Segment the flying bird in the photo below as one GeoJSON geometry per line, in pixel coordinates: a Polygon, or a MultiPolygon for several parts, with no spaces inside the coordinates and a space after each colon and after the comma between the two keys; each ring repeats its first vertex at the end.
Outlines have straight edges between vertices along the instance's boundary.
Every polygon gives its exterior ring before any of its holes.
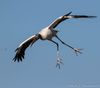
{"type": "Polygon", "coordinates": [[[56,68],[58,66],[60,69],[60,64],[63,64],[62,60],[59,55],[59,44],[51,38],[56,37],[61,43],[75,51],[75,52],[77,56],[79,52],[81,55],[81,52],[82,54],[81,49],[77,48],[75,48],[71,46],[63,41],[57,36],[58,30],[55,29],[59,24],[67,19],[76,18],[76,19],[79,18],[95,18],[96,16],[81,15],[71,15],[72,12],[70,12],[66,14],[62,16],[61,16],[56,19],[49,25],[43,29],[38,33],[33,35],[21,43],[15,51],[16,53],[14,58],[13,59],[14,62],[17,61],[19,62],[23,60],[25,55],[25,51],[28,47],[33,45],[33,42],[34,44],[37,40],[41,39],[42,40],[47,40],[53,42],[55,45],[56,43],[57,49],[57,61],[56,68]]]}

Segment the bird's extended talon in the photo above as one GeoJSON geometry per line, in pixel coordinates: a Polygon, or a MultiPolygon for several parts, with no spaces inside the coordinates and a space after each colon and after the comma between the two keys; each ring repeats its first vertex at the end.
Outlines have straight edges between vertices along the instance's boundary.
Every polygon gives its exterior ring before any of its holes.
{"type": "Polygon", "coordinates": [[[57,66],[60,70],[60,64],[64,64],[63,63],[61,58],[58,58],[57,61],[56,68],[57,66]]]}
{"type": "Polygon", "coordinates": [[[57,66],[60,70],[60,65],[63,64],[62,57],[61,59],[60,54],[58,50],[57,53],[57,61],[56,68],[57,66]]]}
{"type": "Polygon", "coordinates": [[[81,50],[82,50],[84,49],[74,48],[75,53],[78,57],[78,53],[82,54],[81,50]]]}

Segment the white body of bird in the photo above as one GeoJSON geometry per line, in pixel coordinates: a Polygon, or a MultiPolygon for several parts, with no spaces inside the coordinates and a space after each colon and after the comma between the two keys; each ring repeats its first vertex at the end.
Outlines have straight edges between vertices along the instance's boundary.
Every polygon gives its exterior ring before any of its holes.
{"type": "Polygon", "coordinates": [[[52,30],[48,28],[50,27],[47,27],[43,29],[38,33],[41,35],[41,39],[44,40],[50,40],[57,34],[58,30],[52,30]]]}

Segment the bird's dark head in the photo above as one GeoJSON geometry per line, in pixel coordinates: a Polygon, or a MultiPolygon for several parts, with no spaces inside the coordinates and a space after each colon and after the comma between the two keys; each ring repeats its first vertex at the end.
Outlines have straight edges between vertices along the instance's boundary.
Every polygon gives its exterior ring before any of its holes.
{"type": "Polygon", "coordinates": [[[42,38],[41,34],[36,34],[37,37],[41,39],[42,39],[42,38]]]}

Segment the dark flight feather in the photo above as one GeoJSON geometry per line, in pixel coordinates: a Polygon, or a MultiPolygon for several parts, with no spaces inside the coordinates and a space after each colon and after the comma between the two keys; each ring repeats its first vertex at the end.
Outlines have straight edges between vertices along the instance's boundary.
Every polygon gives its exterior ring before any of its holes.
{"type": "Polygon", "coordinates": [[[36,41],[39,39],[39,35],[34,35],[32,36],[20,44],[19,46],[15,51],[16,53],[14,58],[13,59],[14,63],[16,61],[20,62],[18,61],[22,61],[23,58],[24,60],[25,51],[28,46],[29,48],[29,45],[31,45],[36,41]]]}

